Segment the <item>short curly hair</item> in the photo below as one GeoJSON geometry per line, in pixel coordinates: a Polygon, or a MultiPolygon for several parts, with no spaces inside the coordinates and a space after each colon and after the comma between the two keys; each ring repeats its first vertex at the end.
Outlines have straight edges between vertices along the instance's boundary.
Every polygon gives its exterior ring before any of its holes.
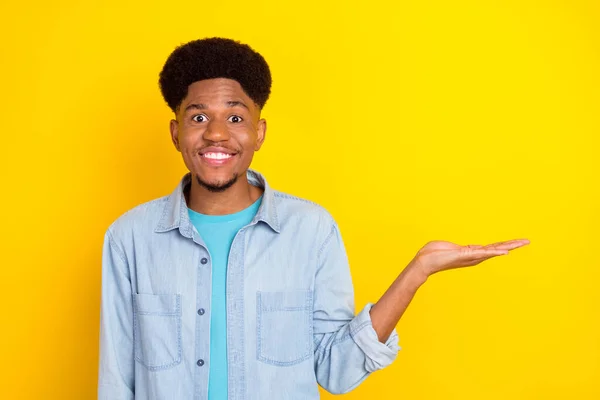
{"type": "Polygon", "coordinates": [[[178,46],[170,55],[166,61],[159,75],[159,86],[164,99],[174,114],[187,94],[189,85],[197,81],[215,78],[228,78],[237,81],[245,92],[256,104],[259,108],[263,108],[270,94],[272,80],[269,67],[265,60],[262,56],[247,45],[227,38],[212,37],[192,41],[178,46]]]}

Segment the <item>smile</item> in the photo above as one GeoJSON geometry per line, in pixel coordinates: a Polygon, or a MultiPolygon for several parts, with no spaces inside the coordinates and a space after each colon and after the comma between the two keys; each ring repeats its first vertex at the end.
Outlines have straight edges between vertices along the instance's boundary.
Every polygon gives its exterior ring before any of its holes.
{"type": "Polygon", "coordinates": [[[208,153],[201,154],[200,158],[205,165],[216,167],[220,166],[224,166],[227,164],[231,163],[237,154],[232,154],[220,152],[206,152],[208,153]]]}
{"type": "Polygon", "coordinates": [[[219,160],[231,158],[233,156],[232,154],[222,153],[210,152],[208,153],[202,154],[202,157],[210,159],[219,160]]]}

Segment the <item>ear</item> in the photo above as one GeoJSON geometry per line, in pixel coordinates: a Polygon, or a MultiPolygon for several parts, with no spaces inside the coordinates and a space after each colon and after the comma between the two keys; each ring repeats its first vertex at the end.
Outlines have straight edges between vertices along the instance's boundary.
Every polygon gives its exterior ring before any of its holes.
{"type": "Polygon", "coordinates": [[[261,119],[258,121],[257,128],[257,139],[255,147],[254,151],[259,151],[265,139],[267,126],[267,123],[265,119],[261,119]]]}
{"type": "Polygon", "coordinates": [[[170,131],[172,140],[178,152],[182,151],[180,149],[178,135],[178,124],[177,120],[173,119],[170,122],[170,131]]]}

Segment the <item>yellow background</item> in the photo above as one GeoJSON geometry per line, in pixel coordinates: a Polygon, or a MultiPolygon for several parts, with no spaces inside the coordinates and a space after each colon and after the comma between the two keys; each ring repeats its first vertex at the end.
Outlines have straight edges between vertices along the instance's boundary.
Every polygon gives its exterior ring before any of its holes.
{"type": "Polygon", "coordinates": [[[263,113],[268,121],[267,141],[252,163],[276,188],[322,203],[339,221],[348,250],[355,286],[357,308],[377,299],[423,244],[435,239],[467,244],[527,237],[532,244],[472,268],[438,273],[421,288],[398,327],[402,349],[396,361],[343,399],[600,399],[600,258],[599,254],[600,2],[577,0],[298,2],[232,0],[224,2],[74,1],[23,1],[0,5],[1,57],[0,61],[2,153],[0,159],[2,189],[0,398],[5,399],[95,399],[97,374],[101,243],[106,227],[121,214],[139,203],[170,193],[186,170],[169,137],[168,122],[172,115],[160,96],[156,79],[167,56],[180,43],[207,36],[227,36],[246,42],[266,57],[273,74],[273,93],[263,113]]]}

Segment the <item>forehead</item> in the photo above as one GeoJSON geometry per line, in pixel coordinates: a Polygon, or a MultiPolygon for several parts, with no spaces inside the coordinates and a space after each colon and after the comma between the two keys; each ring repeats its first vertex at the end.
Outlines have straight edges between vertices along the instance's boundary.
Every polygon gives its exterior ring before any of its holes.
{"type": "Polygon", "coordinates": [[[253,102],[244,91],[239,83],[234,80],[226,78],[213,78],[194,82],[188,86],[188,92],[186,97],[182,103],[183,106],[198,101],[202,101],[203,103],[218,102],[233,100],[241,100],[245,102],[253,102]]]}

